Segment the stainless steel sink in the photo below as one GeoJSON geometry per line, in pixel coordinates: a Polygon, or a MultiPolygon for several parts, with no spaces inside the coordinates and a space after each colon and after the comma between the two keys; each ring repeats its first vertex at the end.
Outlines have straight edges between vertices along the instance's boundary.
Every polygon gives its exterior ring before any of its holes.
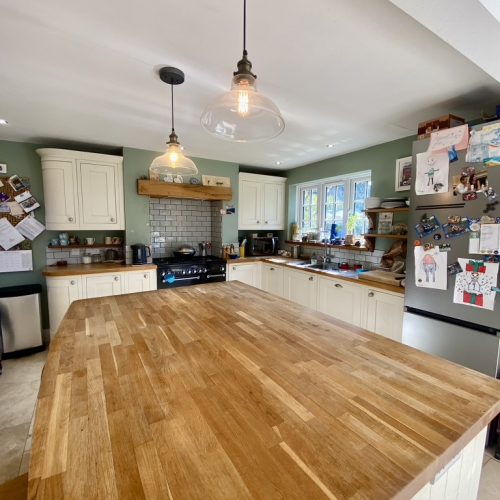
{"type": "Polygon", "coordinates": [[[307,266],[308,268],[324,270],[333,271],[337,271],[338,269],[338,265],[334,263],[320,263],[316,264],[310,264],[307,266]]]}

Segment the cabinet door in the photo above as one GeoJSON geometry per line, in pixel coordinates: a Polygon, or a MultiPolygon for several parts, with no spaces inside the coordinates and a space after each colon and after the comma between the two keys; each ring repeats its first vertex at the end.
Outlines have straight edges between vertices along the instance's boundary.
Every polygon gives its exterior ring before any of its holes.
{"type": "Polygon", "coordinates": [[[42,169],[44,196],[46,228],[49,230],[55,230],[78,229],[79,222],[78,217],[77,185],[76,162],[71,160],[48,160],[43,162],[42,169]]]}
{"type": "Polygon", "coordinates": [[[80,276],[65,278],[47,278],[47,288],[50,326],[51,339],[55,334],[66,312],[73,301],[83,298],[82,291],[82,284],[80,276]]]}
{"type": "Polygon", "coordinates": [[[318,310],[335,318],[356,326],[361,326],[362,310],[362,301],[363,291],[360,285],[352,284],[345,281],[328,278],[319,278],[318,305],[318,310]]]}
{"type": "Polygon", "coordinates": [[[284,280],[284,292],[287,299],[312,309],[317,309],[317,287],[318,277],[308,272],[285,269],[284,280]]]}
{"type": "Polygon", "coordinates": [[[284,205],[285,183],[263,183],[263,217],[264,229],[269,229],[280,230],[284,229],[284,205]]]}
{"type": "Polygon", "coordinates": [[[80,161],[79,166],[80,185],[81,229],[121,229],[120,211],[118,205],[118,197],[117,195],[119,187],[118,176],[118,166],[111,164],[102,164],[80,161]]]}
{"type": "Polygon", "coordinates": [[[239,225],[239,229],[255,229],[261,227],[262,217],[262,186],[261,182],[250,180],[240,179],[239,184],[239,205],[238,209],[239,225]]]}
{"type": "Polygon", "coordinates": [[[258,279],[258,263],[253,264],[228,265],[229,273],[228,281],[237,280],[252,286],[257,287],[259,286],[258,279]]]}
{"type": "Polygon", "coordinates": [[[404,297],[398,296],[372,289],[365,290],[366,302],[366,319],[364,327],[368,330],[400,342],[402,341],[402,331],[404,308],[404,297]]]}
{"type": "Polygon", "coordinates": [[[281,297],[284,297],[284,268],[267,264],[262,264],[261,281],[261,287],[263,290],[281,297]]]}
{"type": "Polygon", "coordinates": [[[86,298],[92,298],[117,295],[122,294],[122,273],[117,273],[115,274],[111,274],[87,276],[84,277],[85,283],[85,294],[86,298]]]}
{"type": "Polygon", "coordinates": [[[124,287],[123,293],[132,293],[143,292],[152,290],[156,290],[156,271],[147,270],[140,272],[127,272],[123,273],[124,287]]]}

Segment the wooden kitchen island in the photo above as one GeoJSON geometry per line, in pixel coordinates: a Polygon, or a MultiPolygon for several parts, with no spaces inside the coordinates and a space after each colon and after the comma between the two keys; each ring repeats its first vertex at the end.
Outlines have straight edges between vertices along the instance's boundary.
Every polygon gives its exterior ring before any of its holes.
{"type": "Polygon", "coordinates": [[[463,498],[472,498],[477,490],[486,425],[500,412],[500,381],[335,320],[238,282],[220,283],[77,301],[72,304],[51,344],[38,399],[29,476],[29,497],[50,499],[139,498],[178,499],[335,499],[427,498],[430,490],[439,498],[437,489],[456,488],[463,498]]]}

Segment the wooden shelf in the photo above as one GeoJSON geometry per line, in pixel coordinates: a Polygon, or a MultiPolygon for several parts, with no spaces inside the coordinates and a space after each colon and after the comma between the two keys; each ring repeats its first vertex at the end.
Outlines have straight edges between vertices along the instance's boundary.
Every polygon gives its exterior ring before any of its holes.
{"type": "Polygon", "coordinates": [[[123,243],[119,243],[121,244],[100,244],[86,245],[82,244],[78,245],[55,246],[49,245],[49,247],[47,248],[54,249],[60,249],[64,250],[69,249],[80,249],[84,248],[88,249],[93,248],[116,248],[121,247],[125,244],[123,243]]]}
{"type": "Polygon", "coordinates": [[[365,234],[364,237],[367,238],[381,238],[400,239],[407,239],[408,237],[407,235],[403,235],[383,234],[365,234]]]}
{"type": "MultiPolygon", "coordinates": [[[[327,248],[347,250],[358,251],[370,251],[367,247],[362,246],[348,245],[339,245],[327,244],[327,248]]],[[[284,243],[289,245],[302,246],[311,247],[324,248],[325,244],[323,243],[304,242],[300,242],[289,240],[285,240],[284,243]]]]}
{"type": "Polygon", "coordinates": [[[170,183],[140,179],[138,181],[138,194],[156,198],[166,198],[187,199],[217,201],[228,201],[232,200],[232,189],[228,187],[204,186],[198,185],[170,183]]]}
{"type": "Polygon", "coordinates": [[[383,208],[367,209],[366,208],[365,213],[378,213],[397,212],[409,212],[409,207],[401,207],[399,208],[395,208],[389,209],[383,208]]]}

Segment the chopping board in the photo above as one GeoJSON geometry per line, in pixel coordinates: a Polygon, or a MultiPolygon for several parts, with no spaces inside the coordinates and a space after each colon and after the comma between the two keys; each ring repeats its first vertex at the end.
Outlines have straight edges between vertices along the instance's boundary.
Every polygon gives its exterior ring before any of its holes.
{"type": "Polygon", "coordinates": [[[365,280],[378,282],[392,285],[396,286],[400,286],[401,279],[405,278],[405,274],[391,272],[389,271],[375,270],[359,273],[358,278],[361,280],[365,280]]]}

